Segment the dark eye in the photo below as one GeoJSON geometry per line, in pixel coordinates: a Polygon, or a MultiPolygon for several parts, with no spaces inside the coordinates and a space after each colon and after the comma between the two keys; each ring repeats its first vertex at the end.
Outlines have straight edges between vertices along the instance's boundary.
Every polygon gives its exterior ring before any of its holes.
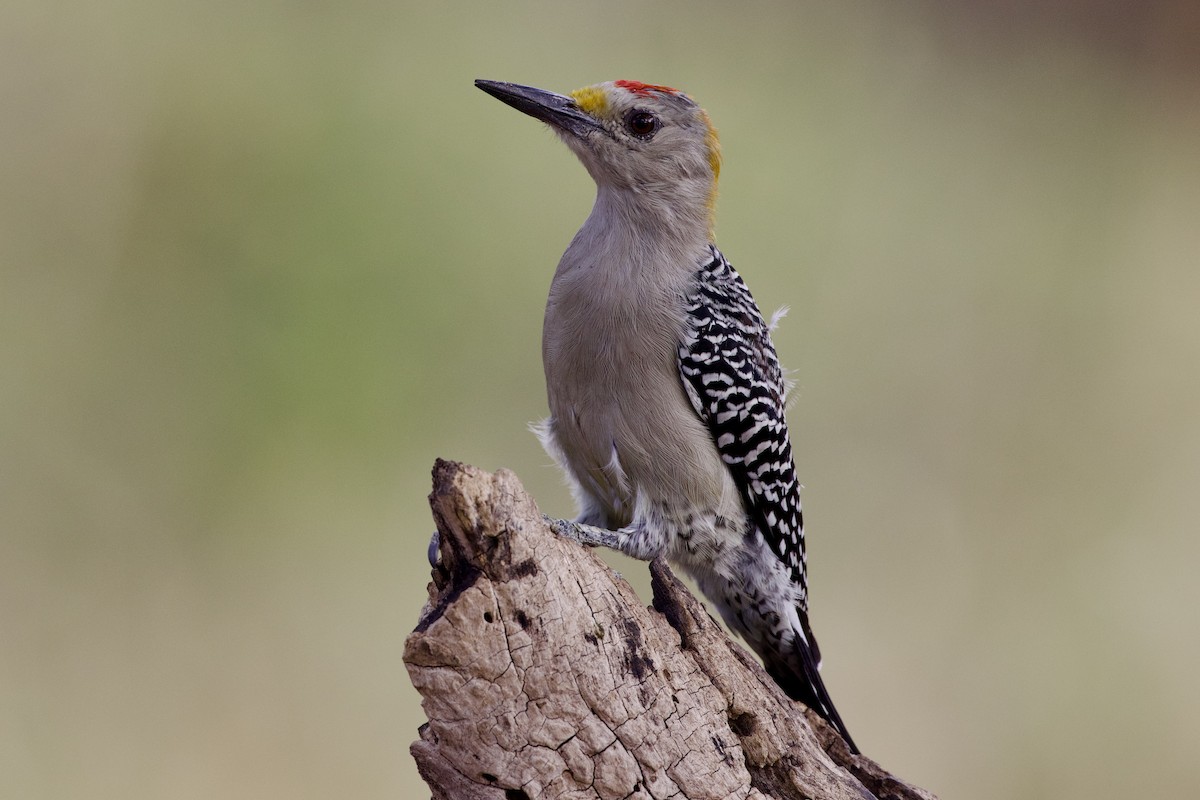
{"type": "Polygon", "coordinates": [[[648,140],[656,133],[660,126],[659,119],[653,114],[647,111],[635,110],[628,115],[626,122],[626,126],[630,133],[640,139],[648,140]]]}

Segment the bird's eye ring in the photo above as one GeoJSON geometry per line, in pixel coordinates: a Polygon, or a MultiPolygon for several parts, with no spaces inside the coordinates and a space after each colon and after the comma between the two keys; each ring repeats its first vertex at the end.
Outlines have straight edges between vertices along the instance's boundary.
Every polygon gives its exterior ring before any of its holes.
{"type": "Polygon", "coordinates": [[[626,127],[633,136],[645,140],[650,140],[660,127],[660,121],[654,114],[643,110],[633,110],[626,119],[626,127]]]}

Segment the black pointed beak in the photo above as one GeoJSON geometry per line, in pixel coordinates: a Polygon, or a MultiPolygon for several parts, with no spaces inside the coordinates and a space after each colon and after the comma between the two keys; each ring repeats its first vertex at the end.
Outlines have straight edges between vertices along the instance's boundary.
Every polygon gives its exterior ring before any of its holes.
{"type": "Polygon", "coordinates": [[[571,97],[523,85],[497,81],[477,79],[475,85],[487,93],[518,110],[561,130],[582,138],[591,133],[601,133],[608,135],[607,130],[595,119],[581,110],[571,97]]]}

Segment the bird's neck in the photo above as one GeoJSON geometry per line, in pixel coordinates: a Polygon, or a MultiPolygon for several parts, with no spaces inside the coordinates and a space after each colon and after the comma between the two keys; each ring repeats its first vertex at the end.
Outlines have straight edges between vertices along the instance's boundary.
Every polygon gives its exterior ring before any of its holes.
{"type": "Polygon", "coordinates": [[[712,212],[707,202],[708,189],[699,185],[676,184],[671,186],[657,185],[638,185],[630,187],[599,184],[594,206],[585,226],[591,226],[652,244],[657,248],[691,250],[707,246],[712,240],[712,212]]]}
{"type": "Polygon", "coordinates": [[[674,295],[679,293],[706,257],[710,241],[708,227],[703,211],[689,213],[684,205],[658,203],[652,195],[627,189],[601,186],[591,213],[564,254],[554,279],[560,291],[583,287],[598,295],[629,296],[634,301],[639,293],[650,295],[674,295]]]}

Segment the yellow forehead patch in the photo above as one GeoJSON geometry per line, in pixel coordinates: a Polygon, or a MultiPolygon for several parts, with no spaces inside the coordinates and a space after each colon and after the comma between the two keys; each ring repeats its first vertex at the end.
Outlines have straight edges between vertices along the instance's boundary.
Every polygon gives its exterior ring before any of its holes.
{"type": "Polygon", "coordinates": [[[600,86],[589,86],[570,92],[570,95],[575,101],[581,110],[594,117],[599,117],[605,112],[608,106],[608,98],[604,89],[600,86]]]}

